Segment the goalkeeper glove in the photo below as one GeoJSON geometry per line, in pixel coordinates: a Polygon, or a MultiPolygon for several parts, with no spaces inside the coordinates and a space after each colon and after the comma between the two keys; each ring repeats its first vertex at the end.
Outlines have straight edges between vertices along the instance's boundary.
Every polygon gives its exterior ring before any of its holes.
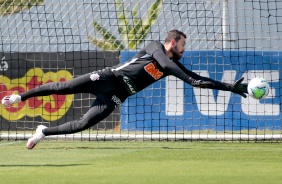
{"type": "Polygon", "coordinates": [[[188,79],[190,79],[190,83],[193,87],[204,88],[213,88],[215,86],[213,82],[200,80],[196,80],[191,77],[188,79]]]}
{"type": "Polygon", "coordinates": [[[246,98],[248,93],[247,89],[248,85],[247,83],[242,83],[242,82],[244,79],[244,77],[242,77],[233,84],[231,86],[231,92],[233,92],[242,96],[245,98],[246,98]]]}

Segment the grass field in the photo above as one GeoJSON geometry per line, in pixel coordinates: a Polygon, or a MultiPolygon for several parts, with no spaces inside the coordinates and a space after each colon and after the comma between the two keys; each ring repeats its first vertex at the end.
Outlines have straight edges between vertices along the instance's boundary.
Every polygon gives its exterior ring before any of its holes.
{"type": "Polygon", "coordinates": [[[105,142],[53,141],[45,140],[32,150],[26,150],[24,141],[0,141],[0,183],[6,184],[25,183],[31,184],[36,183],[46,183],[50,184],[65,183],[95,183],[132,184],[159,184],[157,183],[180,184],[196,183],[237,184],[251,183],[260,184],[268,184],[282,183],[282,143],[256,143],[222,142],[105,142]]]}

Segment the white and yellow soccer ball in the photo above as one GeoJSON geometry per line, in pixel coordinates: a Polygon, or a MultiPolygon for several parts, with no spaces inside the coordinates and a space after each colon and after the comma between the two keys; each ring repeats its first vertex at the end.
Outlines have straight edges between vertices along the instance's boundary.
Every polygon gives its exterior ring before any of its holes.
{"type": "Polygon", "coordinates": [[[253,98],[258,100],[263,99],[269,94],[270,87],[268,83],[265,79],[260,77],[255,77],[257,78],[253,78],[248,84],[248,94],[253,98]]]}

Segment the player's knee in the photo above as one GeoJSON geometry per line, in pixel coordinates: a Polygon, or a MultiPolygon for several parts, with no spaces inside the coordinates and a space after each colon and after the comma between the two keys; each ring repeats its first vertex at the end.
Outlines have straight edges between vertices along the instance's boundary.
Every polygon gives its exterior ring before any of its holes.
{"type": "Polygon", "coordinates": [[[72,121],[70,125],[71,127],[72,132],[74,133],[82,131],[88,128],[87,124],[88,125],[87,121],[83,120],[85,119],[79,119],[81,120],[72,121]]]}

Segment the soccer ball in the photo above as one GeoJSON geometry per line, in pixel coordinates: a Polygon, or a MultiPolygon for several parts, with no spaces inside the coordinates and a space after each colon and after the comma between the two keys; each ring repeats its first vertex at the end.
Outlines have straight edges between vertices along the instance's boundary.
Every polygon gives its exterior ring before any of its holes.
{"type": "Polygon", "coordinates": [[[263,78],[256,77],[249,82],[248,87],[248,94],[253,98],[258,100],[263,99],[268,95],[270,88],[270,87],[267,81],[263,78]]]}

